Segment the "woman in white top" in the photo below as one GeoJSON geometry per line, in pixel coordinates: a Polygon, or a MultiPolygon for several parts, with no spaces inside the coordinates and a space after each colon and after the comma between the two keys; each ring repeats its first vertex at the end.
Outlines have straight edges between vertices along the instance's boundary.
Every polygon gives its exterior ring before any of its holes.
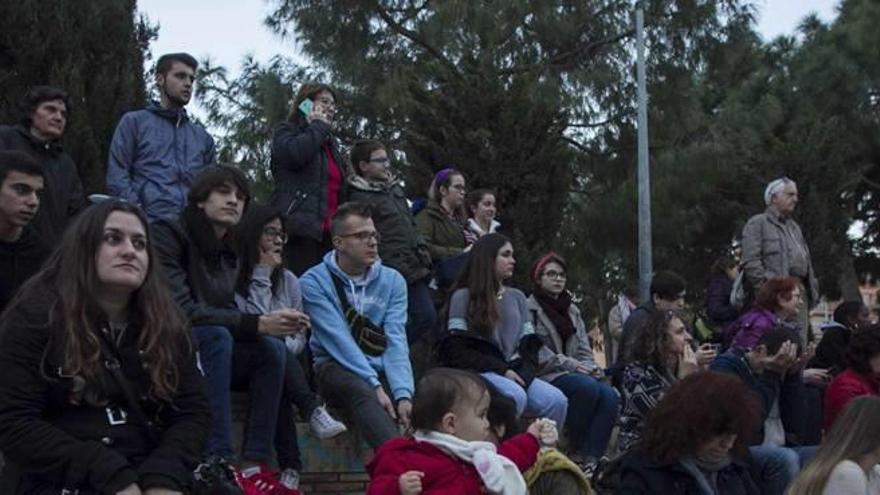
{"type": "Polygon", "coordinates": [[[469,218],[467,224],[467,230],[477,238],[482,237],[490,233],[496,233],[501,224],[495,218],[497,213],[496,200],[494,192],[488,189],[477,189],[467,194],[465,201],[469,218]]]}
{"type": "Polygon", "coordinates": [[[825,437],[816,455],[792,484],[788,492],[789,495],[880,495],[880,480],[875,470],[876,465],[880,462],[880,398],[873,396],[862,396],[852,400],[825,437]]]}

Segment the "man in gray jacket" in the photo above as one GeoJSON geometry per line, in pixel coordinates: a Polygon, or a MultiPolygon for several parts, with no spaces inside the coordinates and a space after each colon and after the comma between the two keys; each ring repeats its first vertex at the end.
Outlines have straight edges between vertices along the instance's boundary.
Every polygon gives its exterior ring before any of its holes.
{"type": "Polygon", "coordinates": [[[151,222],[161,218],[177,218],[185,205],[188,192],[196,176],[203,170],[215,162],[214,142],[202,126],[190,121],[184,108],[192,96],[194,76],[198,63],[191,55],[184,53],[173,53],[160,56],[156,66],[156,84],[160,92],[160,102],[151,102],[146,109],[126,113],[120,120],[113,137],[109,154],[106,181],[108,193],[141,205],[151,222]]]}
{"type": "Polygon", "coordinates": [[[805,298],[801,305],[799,315],[800,335],[803,343],[813,340],[809,322],[809,308],[815,305],[819,298],[819,287],[811,261],[809,249],[799,226],[792,217],[798,201],[797,184],[786,176],[770,182],[765,189],[764,198],[767,208],[764,213],[756,215],[749,219],[743,230],[743,266],[745,277],[755,293],[766,280],[778,276],[790,276],[800,279],[804,289],[805,298]]]}

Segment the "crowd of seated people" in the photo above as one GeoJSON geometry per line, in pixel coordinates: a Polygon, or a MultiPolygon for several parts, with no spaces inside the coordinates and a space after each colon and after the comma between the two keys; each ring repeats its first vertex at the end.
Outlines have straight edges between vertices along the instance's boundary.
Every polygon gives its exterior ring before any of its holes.
{"type": "Polygon", "coordinates": [[[309,464],[298,447],[297,413],[319,440],[354,431],[374,452],[369,493],[674,493],[739,494],[830,493],[847,482],[875,492],[877,455],[859,434],[871,435],[880,393],[880,327],[869,324],[861,303],[844,303],[815,351],[802,337],[803,278],[773,275],[751,289],[752,301],[742,309],[731,303],[737,264],[726,256],[717,264],[712,291],[714,336],[701,343],[685,307],[687,284],[676,273],[658,270],[641,305],[632,289],[614,305],[614,355],[599,361],[577,298],[568,291],[570,266],[554,251],[529,261],[531,287],[514,287],[515,247],[495,215],[504,199],[488,188],[467,193],[465,174],[451,166],[435,173],[426,206],[415,215],[391,166],[393,155],[379,140],[357,140],[346,158],[332,131],[337,101],[333,87],[305,83],[272,138],[273,196],[266,206],[253,200],[249,179],[235,167],[216,164],[212,138],[186,114],[197,63],[187,53],[160,56],[155,72],[161,99],[122,117],[112,141],[107,168],[107,194],[85,202],[78,180],[66,180],[72,160],[60,148],[69,104],[63,90],[43,87],[29,93],[22,124],[0,129],[0,446],[6,462],[0,487],[4,494],[49,493],[170,495],[188,493],[297,494],[300,474],[309,464]],[[233,440],[232,391],[246,392],[248,399],[241,449],[233,440]],[[417,364],[413,346],[430,346],[432,362],[417,364]]]}

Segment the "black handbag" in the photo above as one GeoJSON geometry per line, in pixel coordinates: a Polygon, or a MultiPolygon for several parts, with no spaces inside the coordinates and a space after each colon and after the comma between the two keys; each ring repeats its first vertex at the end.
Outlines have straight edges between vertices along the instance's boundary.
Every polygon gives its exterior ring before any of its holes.
{"type": "Polygon", "coordinates": [[[353,337],[359,348],[366,354],[372,356],[381,356],[385,351],[387,347],[387,338],[384,329],[373,323],[370,319],[356,311],[349,302],[345,293],[342,281],[339,277],[331,272],[331,276],[336,291],[341,303],[343,312],[353,337]]]}

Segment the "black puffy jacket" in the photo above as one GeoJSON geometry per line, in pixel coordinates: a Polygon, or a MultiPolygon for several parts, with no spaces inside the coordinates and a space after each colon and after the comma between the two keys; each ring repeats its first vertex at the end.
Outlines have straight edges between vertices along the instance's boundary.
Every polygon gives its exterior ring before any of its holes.
{"type": "Polygon", "coordinates": [[[135,318],[119,336],[114,351],[118,356],[122,371],[146,416],[153,422],[152,434],[135,420],[120,388],[106,370],[85,389],[95,391],[90,401],[83,393],[83,378],[65,375],[62,371],[62,326],[49,321],[56,298],[52,288],[46,286],[40,295],[9,309],[0,327],[0,447],[7,461],[19,469],[22,475],[16,494],[44,490],[79,489],[83,493],[115,493],[135,482],[143,489],[161,487],[183,491],[191,484],[192,471],[199,459],[211,425],[210,409],[190,346],[182,329],[178,357],[179,381],[176,394],[171,402],[151,398],[148,370],[139,353],[140,326],[135,318]]]}
{"type": "MultiPolygon", "coordinates": [[[[645,452],[633,451],[622,460],[620,488],[614,493],[621,495],[648,495],[659,494],[682,495],[700,495],[704,493],[691,473],[680,463],[663,464],[653,461],[645,452]]],[[[747,466],[739,462],[735,461],[717,472],[717,495],[759,495],[760,491],[752,479],[747,466]]]]}

